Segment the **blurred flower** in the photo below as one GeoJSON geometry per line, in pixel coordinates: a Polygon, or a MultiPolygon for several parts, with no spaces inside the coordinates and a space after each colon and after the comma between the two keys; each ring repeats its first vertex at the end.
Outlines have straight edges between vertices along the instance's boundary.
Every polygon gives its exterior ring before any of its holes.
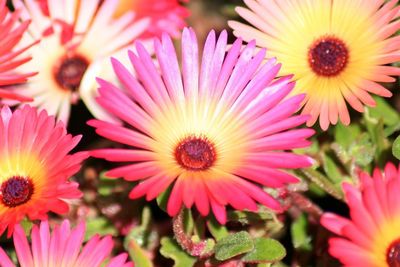
{"type": "Polygon", "coordinates": [[[346,266],[384,267],[385,266],[391,267],[400,265],[400,234],[399,230],[400,220],[400,170],[390,163],[386,165],[383,175],[379,169],[375,169],[372,179],[367,173],[360,174],[361,185],[359,189],[354,186],[346,183],[342,186],[346,196],[346,200],[350,210],[350,219],[345,218],[331,213],[325,213],[321,220],[321,224],[339,236],[329,239],[329,251],[331,255],[337,258],[346,266]]]}
{"type": "Polygon", "coordinates": [[[302,114],[312,114],[307,123],[311,127],[318,118],[322,129],[326,130],[330,123],[337,124],[338,118],[347,126],[350,122],[349,113],[346,106],[346,100],[356,111],[363,112],[364,105],[374,106],[375,102],[370,93],[389,98],[393,94],[377,82],[392,82],[396,80],[389,75],[400,75],[400,68],[385,65],[400,60],[400,39],[392,36],[400,29],[400,24],[398,20],[400,6],[396,6],[397,1],[370,0],[360,1],[335,0],[327,1],[314,0],[306,1],[284,0],[278,1],[268,0],[262,1],[244,0],[249,9],[237,7],[237,12],[254,27],[233,21],[229,22],[236,36],[240,36],[248,41],[256,38],[258,46],[268,48],[269,54],[278,58],[283,64],[281,74],[286,75],[290,73],[294,73],[297,85],[292,94],[306,93],[302,114]]]}
{"type": "Polygon", "coordinates": [[[274,80],[280,66],[273,58],[261,66],[266,50],[256,52],[255,43],[251,43],[242,49],[242,40],[237,40],[225,55],[227,48],[227,32],[223,32],[217,40],[213,30],[209,35],[203,51],[203,57],[200,62],[196,36],[192,30],[184,29],[182,41],[182,69],[181,73],[172,40],[165,34],[161,40],[155,40],[155,49],[160,71],[155,66],[149,54],[140,43],[136,47],[138,56],[129,51],[129,57],[137,74],[137,79],[118,60],[112,59],[114,70],[124,88],[124,91],[104,80],[98,79],[100,85],[98,102],[111,113],[132,127],[95,120],[89,122],[101,136],[134,147],[127,149],[102,149],[91,152],[95,156],[118,162],[132,162],[126,166],[115,168],[106,174],[110,177],[123,177],[129,181],[142,181],[130,193],[130,198],[138,198],[147,195],[147,200],[152,200],[174,183],[167,207],[168,212],[172,217],[178,213],[183,203],[189,208],[194,204],[203,216],[209,213],[210,205],[219,222],[224,223],[226,219],[225,206],[229,204],[236,209],[257,210],[256,201],[275,210],[280,210],[279,202],[266,193],[259,185],[270,187],[281,187],[288,183],[296,183],[298,179],[282,170],[311,166],[311,159],[303,155],[296,155],[286,150],[308,146],[310,142],[306,139],[314,133],[312,129],[291,129],[304,123],[308,117],[303,115],[293,116],[305,96],[301,95],[283,100],[295,86],[288,76],[274,80]]]}
{"type": "Polygon", "coordinates": [[[27,105],[13,112],[6,106],[1,109],[0,132],[1,139],[0,144],[0,236],[8,226],[8,236],[11,236],[15,225],[27,215],[31,220],[40,219],[46,219],[48,210],[61,214],[67,212],[69,208],[64,200],[80,198],[82,193],[78,190],[78,183],[69,181],[70,177],[80,169],[82,161],[86,158],[88,153],[81,152],[70,155],[69,151],[74,148],[81,138],[80,136],[73,137],[66,133],[65,125],[61,122],[55,123],[55,117],[47,115],[46,110],[38,113],[36,109],[27,105]]]}
{"type": "Polygon", "coordinates": [[[16,94],[4,87],[26,82],[28,77],[33,76],[35,68],[33,67],[29,69],[24,73],[22,73],[16,70],[17,68],[31,59],[29,56],[19,56],[36,43],[34,42],[23,47],[17,48],[18,45],[21,39],[29,25],[29,21],[26,20],[20,24],[18,21],[20,15],[19,11],[11,13],[6,5],[6,0],[0,0],[0,75],[0,99],[3,98],[21,101],[27,101],[32,100],[31,98],[16,94]]]}
{"type": "MultiPolygon", "coordinates": [[[[42,221],[39,227],[36,224],[31,231],[31,248],[28,242],[27,238],[23,229],[20,225],[16,225],[13,237],[19,266],[24,267],[61,266],[98,267],[102,266],[113,267],[133,267],[133,263],[126,262],[128,255],[124,253],[112,258],[107,265],[104,265],[111,253],[113,248],[113,242],[111,236],[107,236],[102,238],[97,234],[90,239],[85,246],[81,247],[85,233],[85,224],[81,223],[74,229],[70,229],[70,222],[66,219],[60,226],[56,225],[51,234],[49,230],[49,225],[47,221],[42,221]]],[[[16,267],[1,247],[0,249],[0,266],[5,267],[16,267]]]]}
{"type": "Polygon", "coordinates": [[[151,22],[145,32],[140,37],[144,38],[161,36],[162,32],[166,32],[175,37],[179,36],[182,28],[186,25],[184,19],[189,16],[189,11],[181,4],[179,0],[119,0],[119,5],[114,14],[117,18],[128,11],[133,11],[136,15],[137,18],[151,17],[151,22]]]}
{"type": "Polygon", "coordinates": [[[24,65],[26,69],[36,68],[40,73],[32,78],[29,83],[17,88],[15,92],[27,96],[34,97],[33,105],[47,110],[49,114],[53,115],[67,123],[69,118],[71,105],[76,103],[81,97],[88,109],[97,117],[108,119],[107,114],[99,107],[94,99],[97,94],[95,78],[103,69],[103,65],[109,65],[108,57],[119,52],[128,46],[139,35],[145,30],[149,23],[149,19],[134,21],[133,13],[128,13],[116,20],[111,17],[119,2],[112,0],[106,0],[99,6],[100,0],[88,1],[73,0],[69,1],[47,0],[47,6],[35,1],[29,1],[13,0],[15,7],[22,10],[22,18],[32,20],[29,31],[35,39],[41,38],[40,44],[31,49],[33,58],[29,63],[24,65]]]}

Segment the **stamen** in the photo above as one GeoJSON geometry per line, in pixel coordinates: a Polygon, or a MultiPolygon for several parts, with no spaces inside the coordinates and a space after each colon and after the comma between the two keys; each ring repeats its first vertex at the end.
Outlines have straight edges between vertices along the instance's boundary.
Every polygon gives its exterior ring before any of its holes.
{"type": "Polygon", "coordinates": [[[188,170],[195,171],[199,171],[208,169],[212,166],[216,159],[216,155],[215,151],[214,146],[208,139],[200,137],[188,137],[181,141],[177,146],[175,150],[175,158],[178,163],[184,168],[188,170]]]}
{"type": "Polygon", "coordinates": [[[317,74],[321,76],[325,76],[329,77],[338,75],[344,70],[347,65],[349,58],[349,52],[347,47],[343,41],[335,37],[325,37],[318,40],[310,47],[308,55],[309,64],[313,71],[317,74]]]}
{"type": "Polygon", "coordinates": [[[67,56],[62,59],[60,64],[54,68],[54,76],[56,81],[61,87],[65,89],[74,91],[78,89],[81,82],[83,76],[89,64],[88,60],[81,56],[77,55],[73,56],[67,56]]]}
{"type": "Polygon", "coordinates": [[[390,245],[387,251],[386,260],[388,264],[389,267],[400,267],[400,239],[397,239],[390,245]]]}
{"type": "Polygon", "coordinates": [[[0,201],[6,206],[11,207],[15,207],[25,203],[29,201],[34,191],[33,183],[29,178],[18,176],[13,176],[1,184],[0,193],[0,201]]]}

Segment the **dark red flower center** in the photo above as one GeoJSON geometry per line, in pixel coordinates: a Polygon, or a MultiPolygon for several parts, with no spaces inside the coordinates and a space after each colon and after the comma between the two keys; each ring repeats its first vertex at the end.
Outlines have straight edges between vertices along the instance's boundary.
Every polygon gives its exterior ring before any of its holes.
{"type": "Polygon", "coordinates": [[[400,267],[400,239],[397,239],[390,245],[387,251],[386,260],[388,264],[389,267],[400,267]]]}
{"type": "Polygon", "coordinates": [[[13,176],[1,184],[0,193],[0,199],[3,204],[8,207],[15,207],[25,203],[30,200],[33,193],[34,189],[32,182],[29,178],[18,176],[13,176]]]}
{"type": "Polygon", "coordinates": [[[188,170],[195,171],[199,171],[208,169],[212,166],[216,159],[216,155],[215,151],[214,146],[208,139],[200,137],[188,137],[183,140],[179,143],[175,149],[175,158],[178,163],[184,168],[188,170]]]}
{"type": "Polygon", "coordinates": [[[317,40],[310,48],[308,54],[309,65],[315,73],[319,75],[328,77],[335,76],[342,72],[346,66],[348,62],[349,56],[349,52],[347,47],[343,41],[335,37],[324,37],[317,40]]]}
{"type": "Polygon", "coordinates": [[[67,56],[60,60],[60,64],[55,67],[54,72],[54,76],[56,81],[61,87],[65,89],[74,91],[78,89],[81,82],[83,76],[89,64],[88,60],[83,57],[78,55],[72,56],[67,56]]]}

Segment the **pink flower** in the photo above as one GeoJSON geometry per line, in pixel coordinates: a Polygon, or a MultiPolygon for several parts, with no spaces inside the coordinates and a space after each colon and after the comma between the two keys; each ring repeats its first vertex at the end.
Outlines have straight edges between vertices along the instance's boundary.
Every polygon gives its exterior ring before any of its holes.
{"type": "Polygon", "coordinates": [[[372,95],[391,97],[392,93],[380,83],[394,82],[400,74],[400,68],[390,65],[400,60],[400,39],[396,33],[400,30],[398,0],[366,0],[244,0],[246,7],[237,7],[236,12],[251,25],[236,21],[227,22],[233,30],[234,35],[240,36],[247,41],[256,39],[258,46],[269,49],[270,57],[275,55],[282,64],[280,75],[293,74],[297,85],[291,94],[305,93],[306,97],[302,104],[303,108],[302,113],[311,115],[306,125],[313,126],[318,120],[322,130],[327,130],[331,124],[335,124],[339,121],[347,126],[350,122],[349,106],[359,112],[363,112],[366,106],[373,107],[377,104],[372,95]]]}
{"type": "Polygon", "coordinates": [[[383,174],[379,169],[375,169],[372,178],[366,172],[360,175],[361,184],[359,188],[346,183],[342,186],[346,196],[346,201],[350,210],[350,219],[346,218],[330,213],[325,213],[321,219],[321,224],[339,236],[329,239],[329,250],[330,254],[341,261],[344,266],[351,267],[361,266],[366,267],[391,267],[400,265],[400,233],[399,229],[400,221],[400,170],[391,163],[387,164],[383,174]]]}
{"type": "Polygon", "coordinates": [[[33,100],[29,97],[25,97],[3,87],[18,84],[26,82],[28,78],[36,73],[33,72],[34,68],[29,69],[24,73],[18,72],[17,68],[30,60],[31,58],[27,56],[20,56],[36,42],[33,42],[23,47],[18,47],[20,41],[29,25],[28,19],[21,23],[17,22],[20,16],[20,9],[14,12],[10,12],[6,5],[6,0],[0,0],[0,99],[3,98],[11,99],[21,101],[26,101],[33,100]]]}
{"type": "Polygon", "coordinates": [[[95,77],[102,73],[108,73],[111,68],[108,58],[124,52],[140,34],[144,32],[150,22],[149,17],[137,20],[131,11],[117,19],[113,19],[113,12],[117,9],[118,1],[112,0],[100,0],[86,1],[70,0],[66,1],[54,0],[49,0],[45,2],[13,0],[14,6],[21,10],[22,18],[32,20],[29,30],[29,35],[26,39],[41,39],[40,44],[31,48],[32,60],[23,67],[27,69],[34,68],[40,72],[26,84],[16,87],[14,92],[35,99],[30,105],[46,110],[50,115],[54,115],[65,123],[69,120],[71,105],[77,103],[81,98],[93,115],[103,119],[113,120],[97,105],[95,99],[97,95],[95,77]]]}
{"type": "MultiPolygon", "coordinates": [[[[76,266],[83,267],[98,267],[102,266],[113,267],[133,267],[133,262],[126,262],[128,255],[124,253],[112,258],[107,265],[104,265],[108,260],[113,248],[113,242],[111,236],[107,236],[102,238],[96,234],[82,248],[82,244],[85,233],[85,224],[81,223],[74,229],[70,229],[70,222],[66,219],[60,226],[56,225],[51,234],[49,230],[49,225],[47,221],[42,221],[39,227],[35,225],[31,232],[31,247],[23,230],[20,224],[16,226],[13,236],[15,248],[18,260],[19,266],[24,267],[63,266],[70,267],[76,266]]],[[[16,267],[1,247],[0,250],[0,267],[16,267]]]]}
{"type": "Polygon", "coordinates": [[[98,103],[127,125],[95,120],[89,122],[100,136],[132,147],[94,150],[91,155],[117,162],[130,162],[125,166],[115,168],[106,174],[111,177],[122,177],[129,181],[142,181],[129,193],[132,199],[146,195],[147,200],[152,200],[172,185],[167,210],[171,216],[177,215],[183,203],[188,208],[194,204],[203,216],[209,215],[210,207],[221,224],[226,221],[225,205],[230,205],[236,209],[257,210],[257,202],[275,210],[281,210],[280,203],[264,191],[262,186],[277,188],[290,183],[297,183],[298,179],[284,170],[311,166],[312,162],[308,156],[292,154],[291,149],[309,146],[310,141],[305,140],[315,132],[311,129],[292,129],[306,122],[308,116],[300,115],[293,116],[300,106],[303,95],[287,98],[294,85],[290,76],[274,79],[280,68],[275,59],[271,59],[262,65],[266,50],[257,52],[254,41],[242,49],[242,42],[239,38],[227,52],[227,32],[223,32],[217,40],[214,31],[209,34],[203,52],[203,57],[200,62],[196,36],[192,29],[184,29],[182,41],[182,70],[180,69],[172,41],[167,35],[155,41],[155,49],[160,71],[155,67],[150,56],[141,44],[137,45],[138,56],[129,51],[129,57],[137,74],[137,78],[123,65],[116,60],[112,60],[114,70],[121,83],[123,90],[102,79],[97,80],[100,85],[98,103]]]}
{"type": "Polygon", "coordinates": [[[151,22],[145,32],[141,36],[141,38],[157,37],[161,35],[163,31],[175,37],[180,35],[181,30],[186,24],[184,19],[189,16],[189,11],[183,6],[181,4],[179,0],[119,0],[119,5],[114,15],[118,17],[120,16],[128,11],[133,11],[137,16],[137,18],[151,17],[151,22]]]}
{"type": "Polygon", "coordinates": [[[67,133],[64,124],[60,122],[56,123],[54,116],[48,116],[46,110],[38,113],[36,109],[27,105],[13,112],[6,106],[1,109],[0,118],[0,236],[8,226],[8,237],[12,234],[15,224],[19,223],[26,215],[30,220],[47,219],[47,212],[52,211],[59,214],[65,213],[70,209],[65,200],[80,198],[82,194],[78,189],[78,184],[68,179],[80,169],[83,160],[88,156],[88,152],[80,152],[73,154],[68,154],[78,143],[81,136],[73,137],[67,133]]]}

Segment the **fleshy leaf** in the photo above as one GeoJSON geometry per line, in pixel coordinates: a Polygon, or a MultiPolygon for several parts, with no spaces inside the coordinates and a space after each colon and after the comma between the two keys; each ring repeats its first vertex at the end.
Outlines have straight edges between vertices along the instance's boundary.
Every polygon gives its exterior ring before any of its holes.
{"type": "Polygon", "coordinates": [[[343,176],[340,171],[333,159],[329,155],[325,154],[323,156],[323,166],[324,170],[329,178],[335,183],[341,182],[343,176]]]}
{"type": "Polygon", "coordinates": [[[142,210],[141,224],[137,226],[132,228],[128,235],[125,237],[124,244],[125,249],[129,252],[130,257],[132,258],[135,263],[135,266],[152,267],[153,265],[151,260],[147,254],[144,248],[148,248],[148,245],[158,242],[158,236],[156,232],[151,230],[151,211],[149,207],[144,207],[143,212],[142,210]]]}
{"type": "Polygon", "coordinates": [[[142,247],[146,248],[153,243],[158,239],[158,236],[156,231],[152,231],[151,227],[152,221],[151,211],[149,207],[145,206],[143,209],[141,219],[141,224],[137,226],[132,228],[129,233],[125,238],[124,246],[128,246],[129,240],[134,239],[136,243],[142,247]]]}
{"type": "Polygon", "coordinates": [[[29,236],[33,226],[34,225],[33,222],[26,218],[24,218],[20,223],[20,224],[24,231],[27,236],[29,236]]]}
{"type": "Polygon", "coordinates": [[[193,232],[194,226],[194,222],[192,214],[191,209],[184,209],[183,214],[183,220],[185,233],[191,235],[193,232]]]}
{"type": "Polygon", "coordinates": [[[166,190],[157,197],[156,200],[158,205],[162,210],[166,212],[167,208],[167,205],[170,194],[172,190],[172,184],[171,186],[166,189],[168,190],[166,190]]]}
{"type": "Polygon", "coordinates": [[[370,116],[377,119],[382,118],[385,124],[388,125],[394,125],[398,123],[400,119],[399,113],[386,102],[386,100],[381,97],[376,97],[375,95],[374,100],[376,101],[376,105],[375,107],[370,109],[369,112],[370,116]]]}
{"type": "Polygon", "coordinates": [[[273,239],[269,238],[255,238],[254,241],[254,249],[242,257],[242,261],[249,263],[270,263],[279,261],[286,256],[286,251],[283,245],[279,242],[273,239]]]}
{"type": "Polygon", "coordinates": [[[131,258],[134,262],[135,266],[148,267],[152,267],[155,265],[153,265],[151,260],[146,254],[146,253],[135,240],[135,239],[131,238],[128,242],[127,241],[126,248],[131,258]]]}
{"type": "Polygon", "coordinates": [[[223,238],[216,244],[215,249],[215,258],[218,260],[223,261],[244,253],[251,251],[254,247],[253,240],[252,242],[251,237],[246,231],[240,231],[242,232],[235,233],[227,236],[223,238]]]}
{"type": "Polygon", "coordinates": [[[108,178],[105,174],[106,172],[104,171],[102,172],[101,172],[99,176],[98,193],[102,196],[108,196],[112,194],[116,186],[116,181],[117,180],[108,178]]]}
{"type": "Polygon", "coordinates": [[[94,218],[87,220],[86,227],[87,228],[85,236],[85,241],[86,241],[95,234],[105,235],[109,234],[114,236],[117,235],[117,231],[114,225],[106,219],[103,217],[97,217],[99,218],[94,218]]]}
{"type": "Polygon", "coordinates": [[[334,135],[336,143],[337,143],[346,149],[350,146],[352,142],[356,139],[361,132],[360,128],[358,125],[354,125],[352,124],[348,126],[344,126],[343,124],[339,123],[334,127],[334,135]]]}
{"type": "Polygon", "coordinates": [[[221,225],[213,218],[207,222],[207,226],[213,237],[218,241],[223,238],[229,235],[229,233],[226,227],[222,225],[221,225]]]}
{"type": "Polygon", "coordinates": [[[395,140],[393,143],[392,150],[393,155],[398,159],[400,159],[400,134],[395,140]]]}
{"type": "Polygon", "coordinates": [[[371,142],[370,137],[366,134],[362,134],[357,140],[357,141],[352,143],[350,146],[349,151],[349,155],[353,158],[355,159],[356,164],[357,164],[364,167],[371,163],[373,161],[376,148],[375,147],[371,142]]]}
{"type": "Polygon", "coordinates": [[[160,252],[164,257],[172,259],[175,261],[174,267],[193,267],[196,261],[196,258],[192,257],[182,250],[180,246],[176,243],[176,241],[169,237],[163,237],[161,240],[161,245],[160,252]]]}
{"type": "Polygon", "coordinates": [[[311,239],[307,232],[308,223],[306,215],[304,213],[300,216],[292,223],[291,228],[292,241],[294,248],[298,249],[302,249],[307,251],[311,250],[311,239]]]}
{"type": "Polygon", "coordinates": [[[315,184],[323,189],[328,193],[334,197],[340,200],[343,199],[343,194],[340,189],[339,191],[335,186],[329,179],[316,170],[315,170],[311,168],[306,168],[308,169],[303,169],[299,170],[299,173],[304,177],[315,184]]]}

